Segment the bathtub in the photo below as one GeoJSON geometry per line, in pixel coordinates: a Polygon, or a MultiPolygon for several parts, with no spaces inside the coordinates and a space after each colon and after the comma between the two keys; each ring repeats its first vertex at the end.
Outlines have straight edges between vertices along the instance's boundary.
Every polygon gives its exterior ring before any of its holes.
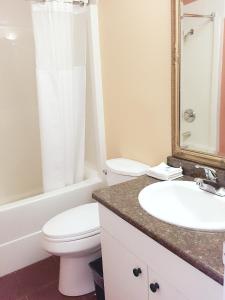
{"type": "Polygon", "coordinates": [[[49,256],[41,247],[41,243],[40,239],[42,226],[51,218],[61,212],[79,205],[93,201],[91,196],[93,191],[103,186],[104,184],[103,178],[100,177],[97,172],[89,168],[86,172],[85,180],[77,184],[51,192],[32,197],[12,203],[1,205],[0,210],[0,277],[41,260],[49,256]]]}

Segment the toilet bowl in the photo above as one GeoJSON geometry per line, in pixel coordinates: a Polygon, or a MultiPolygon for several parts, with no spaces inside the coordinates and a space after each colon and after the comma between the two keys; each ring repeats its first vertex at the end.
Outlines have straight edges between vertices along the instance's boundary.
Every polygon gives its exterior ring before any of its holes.
{"type": "MultiPolygon", "coordinates": [[[[100,237],[100,229],[98,209],[98,203],[90,203],[88,204],[82,205],[66,211],[56,216],[45,224],[42,230],[42,238],[43,248],[50,253],[60,257],[59,291],[66,296],[78,296],[87,294],[94,291],[94,282],[91,271],[89,267],[89,262],[93,261],[101,256],[100,237]]],[[[121,158],[108,160],[106,163],[107,167],[106,173],[107,184],[111,186],[112,185],[124,182],[145,174],[150,166],[132,160],[121,158]]]]}
{"type": "Polygon", "coordinates": [[[101,256],[100,245],[100,230],[98,210],[98,203],[90,203],[73,208],[58,215],[45,224],[42,230],[42,241],[43,247],[47,252],[60,257],[59,291],[66,296],[80,296],[94,291],[94,284],[92,274],[88,264],[101,256]]]}

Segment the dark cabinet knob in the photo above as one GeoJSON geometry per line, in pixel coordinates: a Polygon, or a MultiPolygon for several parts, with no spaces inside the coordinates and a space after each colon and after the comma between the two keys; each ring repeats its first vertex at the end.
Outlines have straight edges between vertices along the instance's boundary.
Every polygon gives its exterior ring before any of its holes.
{"type": "Polygon", "coordinates": [[[133,275],[136,277],[138,277],[142,272],[141,268],[134,268],[133,271],[133,275]]]}
{"type": "Polygon", "coordinates": [[[159,288],[159,284],[157,283],[151,283],[150,286],[150,290],[154,293],[156,293],[159,288]]]}

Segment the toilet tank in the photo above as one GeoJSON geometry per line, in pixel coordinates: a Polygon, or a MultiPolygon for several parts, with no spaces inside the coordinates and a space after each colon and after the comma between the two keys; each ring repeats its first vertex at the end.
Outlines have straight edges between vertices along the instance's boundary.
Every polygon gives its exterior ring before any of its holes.
{"type": "Polygon", "coordinates": [[[147,165],[140,162],[124,158],[117,158],[115,159],[111,159],[106,161],[107,173],[106,177],[107,179],[107,184],[110,186],[124,182],[134,179],[140,176],[145,175],[148,170],[151,167],[147,165]]]}

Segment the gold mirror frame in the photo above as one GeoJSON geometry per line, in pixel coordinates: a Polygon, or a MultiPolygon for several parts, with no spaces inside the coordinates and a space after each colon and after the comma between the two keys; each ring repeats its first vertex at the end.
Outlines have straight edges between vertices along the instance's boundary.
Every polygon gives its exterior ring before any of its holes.
{"type": "Polygon", "coordinates": [[[179,98],[180,90],[180,32],[181,34],[180,25],[180,0],[171,0],[172,10],[172,155],[175,157],[191,161],[197,162],[203,164],[225,169],[225,157],[217,156],[208,154],[201,152],[197,152],[189,150],[182,149],[180,146],[180,96],[179,98]]]}

